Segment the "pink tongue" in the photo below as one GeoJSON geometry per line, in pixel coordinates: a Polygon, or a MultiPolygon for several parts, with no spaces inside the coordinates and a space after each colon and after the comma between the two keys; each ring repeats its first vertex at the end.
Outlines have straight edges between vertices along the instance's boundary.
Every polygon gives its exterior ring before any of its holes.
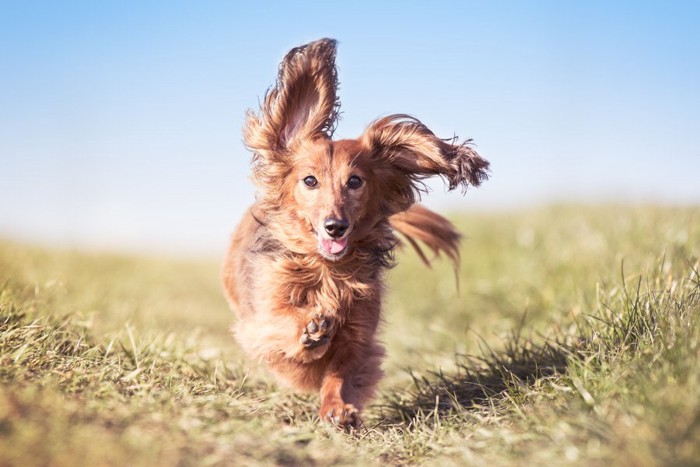
{"type": "Polygon", "coordinates": [[[336,240],[330,240],[324,239],[321,241],[322,247],[325,251],[332,254],[336,254],[342,251],[346,247],[347,243],[347,237],[346,239],[336,240]]]}

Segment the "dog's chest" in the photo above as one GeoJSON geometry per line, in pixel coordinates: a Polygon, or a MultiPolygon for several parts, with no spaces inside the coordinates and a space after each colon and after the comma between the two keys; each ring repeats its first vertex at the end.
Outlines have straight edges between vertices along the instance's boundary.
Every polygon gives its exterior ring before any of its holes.
{"type": "Polygon", "coordinates": [[[376,295],[379,286],[377,273],[362,267],[357,268],[341,267],[335,268],[301,257],[299,258],[285,258],[276,268],[281,276],[278,282],[282,287],[278,290],[279,298],[290,304],[291,306],[316,310],[337,315],[342,315],[346,313],[359,301],[371,299],[376,295]]]}

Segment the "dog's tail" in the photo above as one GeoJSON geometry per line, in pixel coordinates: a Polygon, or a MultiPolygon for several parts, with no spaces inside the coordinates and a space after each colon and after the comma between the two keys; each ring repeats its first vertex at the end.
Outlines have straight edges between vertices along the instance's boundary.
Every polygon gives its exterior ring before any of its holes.
{"type": "Polygon", "coordinates": [[[389,218],[390,225],[396,231],[414,248],[424,263],[429,266],[432,260],[427,257],[418,241],[422,242],[434,253],[435,257],[445,254],[451,261],[456,269],[459,265],[460,256],[459,249],[460,235],[453,224],[447,219],[419,204],[414,204],[406,211],[394,215],[389,218]]]}

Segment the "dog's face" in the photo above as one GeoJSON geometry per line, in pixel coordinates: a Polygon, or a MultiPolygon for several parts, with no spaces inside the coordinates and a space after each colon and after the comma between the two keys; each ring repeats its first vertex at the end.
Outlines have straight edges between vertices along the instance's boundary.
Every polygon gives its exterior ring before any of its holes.
{"type": "Polygon", "coordinates": [[[362,232],[362,225],[372,204],[370,200],[372,196],[371,167],[364,151],[360,150],[358,142],[350,140],[333,142],[327,139],[319,139],[302,143],[292,157],[292,169],[285,181],[286,189],[290,192],[286,204],[294,212],[289,214],[298,220],[298,228],[314,237],[320,254],[328,260],[339,260],[350,251],[356,234],[362,232]]]}
{"type": "Polygon", "coordinates": [[[331,138],[336,121],[339,104],[337,98],[337,72],[335,66],[335,41],[324,39],[291,50],[281,64],[276,86],[268,92],[258,114],[250,110],[244,131],[246,146],[253,151],[253,178],[259,188],[258,205],[273,222],[284,223],[275,227],[279,239],[295,251],[306,253],[317,252],[327,260],[335,261],[341,259],[378,224],[392,215],[408,209],[414,202],[421,188],[420,179],[436,175],[443,176],[451,190],[457,186],[478,185],[485,178],[488,165],[468,144],[439,139],[419,121],[406,115],[393,115],[374,121],[359,138],[335,141],[331,138]]]}

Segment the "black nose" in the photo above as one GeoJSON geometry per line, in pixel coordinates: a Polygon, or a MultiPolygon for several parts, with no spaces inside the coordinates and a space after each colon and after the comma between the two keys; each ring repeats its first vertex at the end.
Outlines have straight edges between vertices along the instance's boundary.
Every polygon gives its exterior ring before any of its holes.
{"type": "Polygon", "coordinates": [[[329,236],[333,238],[338,238],[343,236],[347,230],[349,226],[349,224],[346,220],[329,218],[324,222],[324,227],[329,236]]]}

